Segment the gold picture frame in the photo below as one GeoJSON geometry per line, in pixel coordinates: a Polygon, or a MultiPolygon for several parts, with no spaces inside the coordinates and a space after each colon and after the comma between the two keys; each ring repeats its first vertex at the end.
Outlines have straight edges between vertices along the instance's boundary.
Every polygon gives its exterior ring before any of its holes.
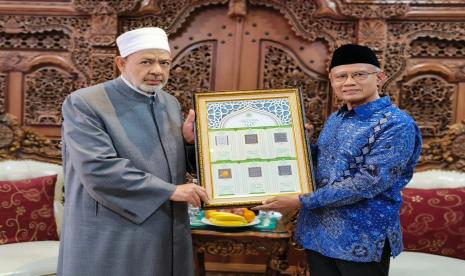
{"type": "Polygon", "coordinates": [[[299,89],[274,89],[272,90],[257,90],[218,92],[196,93],[194,97],[194,104],[196,117],[197,178],[201,186],[205,188],[210,198],[209,204],[204,204],[204,208],[250,206],[259,205],[265,199],[272,196],[301,194],[313,191],[314,183],[310,153],[307,146],[307,138],[304,126],[303,111],[299,89]]]}

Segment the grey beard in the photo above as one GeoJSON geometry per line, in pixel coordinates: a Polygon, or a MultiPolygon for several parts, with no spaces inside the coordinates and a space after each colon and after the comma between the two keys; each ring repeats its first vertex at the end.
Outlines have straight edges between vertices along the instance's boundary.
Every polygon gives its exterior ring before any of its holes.
{"type": "Polygon", "coordinates": [[[157,93],[155,92],[161,91],[166,84],[166,82],[163,83],[159,85],[154,86],[142,84],[138,87],[141,90],[147,93],[157,93]]]}

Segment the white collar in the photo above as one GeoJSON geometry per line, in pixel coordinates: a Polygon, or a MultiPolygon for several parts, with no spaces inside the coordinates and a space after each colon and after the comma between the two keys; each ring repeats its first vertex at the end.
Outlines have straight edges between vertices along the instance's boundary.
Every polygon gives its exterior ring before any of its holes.
{"type": "Polygon", "coordinates": [[[150,97],[156,95],[156,93],[151,94],[147,92],[145,92],[139,89],[132,85],[129,81],[125,79],[123,75],[120,76],[123,81],[131,88],[137,92],[145,96],[150,97]]]}

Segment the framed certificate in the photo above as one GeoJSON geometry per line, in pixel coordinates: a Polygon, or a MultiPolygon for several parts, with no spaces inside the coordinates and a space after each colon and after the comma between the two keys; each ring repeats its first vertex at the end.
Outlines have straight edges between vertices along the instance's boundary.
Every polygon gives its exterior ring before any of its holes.
{"type": "Polygon", "coordinates": [[[281,90],[260,90],[199,93],[195,94],[194,103],[196,114],[196,133],[198,181],[207,191],[210,197],[210,203],[204,206],[205,208],[259,205],[266,198],[277,195],[292,195],[306,193],[313,191],[313,178],[311,160],[307,147],[307,138],[304,128],[303,113],[299,89],[283,89],[281,90]]]}

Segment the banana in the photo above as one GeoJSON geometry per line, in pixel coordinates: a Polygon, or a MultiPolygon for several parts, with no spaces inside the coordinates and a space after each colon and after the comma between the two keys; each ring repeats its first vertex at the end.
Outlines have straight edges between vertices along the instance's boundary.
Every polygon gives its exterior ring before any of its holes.
{"type": "Polygon", "coordinates": [[[240,226],[247,225],[247,222],[240,221],[236,220],[220,220],[215,218],[211,218],[209,219],[212,224],[222,226],[240,226]]]}
{"type": "Polygon", "coordinates": [[[215,211],[214,211],[210,213],[210,216],[226,215],[233,215],[238,216],[229,212],[215,211]]]}
{"type": "Polygon", "coordinates": [[[215,219],[215,220],[224,221],[238,221],[243,223],[246,224],[248,223],[245,217],[238,215],[226,212],[214,212],[210,214],[210,220],[215,219]]]}

